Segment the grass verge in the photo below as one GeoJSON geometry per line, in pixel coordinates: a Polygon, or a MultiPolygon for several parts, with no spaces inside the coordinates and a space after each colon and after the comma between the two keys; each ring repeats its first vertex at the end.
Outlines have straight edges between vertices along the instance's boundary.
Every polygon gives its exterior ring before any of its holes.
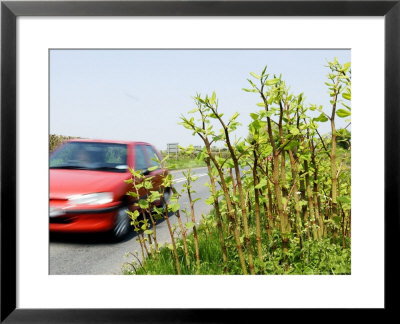
{"type": "Polygon", "coordinates": [[[200,161],[193,158],[187,157],[178,157],[178,159],[169,158],[168,163],[168,169],[171,170],[176,170],[192,168],[199,167],[205,167],[206,165],[204,161],[200,161]]]}
{"type": "MultiPolygon", "coordinates": [[[[346,275],[351,274],[351,258],[350,239],[346,238],[347,248],[343,249],[340,243],[334,243],[327,239],[316,241],[312,240],[304,242],[303,249],[296,248],[295,238],[291,238],[292,247],[287,257],[288,263],[283,262],[281,235],[277,230],[263,248],[265,252],[262,268],[265,274],[273,275],[284,274],[298,275],[302,274],[319,275],[346,275]]],[[[199,275],[224,275],[224,267],[222,257],[222,253],[217,230],[213,223],[212,216],[208,216],[206,222],[202,222],[198,228],[199,248],[201,263],[199,275]]],[[[157,258],[153,256],[146,259],[142,265],[124,264],[123,273],[127,275],[168,275],[177,274],[172,246],[165,245],[161,248],[157,258]]],[[[187,238],[188,249],[190,262],[186,264],[182,238],[176,240],[179,259],[181,267],[181,274],[187,275],[196,274],[196,265],[195,248],[192,233],[187,238]]],[[[226,240],[228,252],[228,266],[230,274],[242,274],[238,256],[233,245],[226,240]]],[[[260,264],[256,263],[256,273],[260,273],[260,264]]],[[[337,242],[342,242],[340,237],[337,242]]]]}

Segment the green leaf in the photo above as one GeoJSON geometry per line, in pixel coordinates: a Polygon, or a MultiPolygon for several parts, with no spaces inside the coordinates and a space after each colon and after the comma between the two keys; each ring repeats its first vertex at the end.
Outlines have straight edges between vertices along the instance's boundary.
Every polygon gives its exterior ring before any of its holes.
{"type": "Polygon", "coordinates": [[[344,99],[351,100],[351,94],[346,92],[347,93],[343,93],[342,96],[344,99]]]}
{"type": "Polygon", "coordinates": [[[230,120],[234,120],[240,115],[238,114],[240,113],[236,112],[231,116],[230,120]]]}
{"type": "Polygon", "coordinates": [[[139,203],[140,208],[144,209],[149,207],[149,205],[147,201],[143,199],[141,199],[140,198],[139,203]]]}
{"type": "Polygon", "coordinates": [[[339,196],[341,197],[337,197],[337,201],[342,203],[346,203],[350,204],[351,202],[351,201],[350,197],[346,196],[339,196]]]}
{"type": "Polygon", "coordinates": [[[237,149],[239,153],[243,153],[245,150],[246,149],[245,144],[244,142],[240,142],[242,143],[238,143],[236,146],[236,150],[237,149]]]}
{"type": "Polygon", "coordinates": [[[261,189],[266,186],[267,186],[267,180],[264,178],[262,178],[259,183],[260,184],[258,184],[254,187],[257,189],[261,189]]]}
{"type": "Polygon", "coordinates": [[[290,133],[294,135],[298,135],[299,133],[299,129],[296,127],[291,127],[290,129],[290,133]]]}
{"type": "Polygon", "coordinates": [[[302,100],[303,102],[303,97],[304,93],[300,93],[298,97],[298,104],[301,104],[302,100]]]}
{"type": "Polygon", "coordinates": [[[158,169],[160,167],[157,165],[149,168],[148,169],[150,172],[158,169]]]}
{"type": "Polygon", "coordinates": [[[192,222],[189,222],[185,223],[186,230],[187,228],[188,230],[193,228],[195,225],[196,224],[192,222]]]}
{"type": "Polygon", "coordinates": [[[340,109],[336,111],[336,114],[337,116],[342,118],[347,117],[351,115],[351,112],[347,110],[343,109],[340,109]]]}
{"type": "Polygon", "coordinates": [[[341,104],[350,111],[351,111],[351,107],[343,103],[341,104]]]}
{"type": "Polygon", "coordinates": [[[213,105],[214,104],[216,99],[216,94],[214,90],[210,99],[210,104],[213,105]]]}
{"type": "Polygon", "coordinates": [[[150,189],[154,188],[153,187],[153,185],[151,181],[147,181],[145,182],[144,183],[144,188],[149,190],[150,189]]]}
{"type": "Polygon", "coordinates": [[[328,120],[327,116],[323,113],[321,113],[320,116],[316,117],[318,118],[313,118],[314,121],[320,122],[324,122],[328,121],[328,120]]]}
{"type": "Polygon", "coordinates": [[[253,120],[257,120],[259,117],[259,115],[255,113],[250,113],[250,115],[253,120]]]}
{"type": "Polygon", "coordinates": [[[275,79],[271,79],[266,81],[266,85],[269,86],[277,84],[280,80],[281,79],[273,78],[275,79]]]}
{"type": "Polygon", "coordinates": [[[255,134],[257,133],[257,135],[259,130],[263,125],[264,124],[259,122],[261,121],[257,120],[254,120],[249,126],[251,127],[249,127],[252,133],[255,134]]]}
{"type": "Polygon", "coordinates": [[[133,211],[134,212],[129,211],[127,212],[130,217],[132,220],[136,220],[139,215],[139,211],[137,210],[133,211]]]}
{"type": "Polygon", "coordinates": [[[149,235],[153,234],[153,230],[146,230],[145,229],[144,234],[149,235]]]}
{"type": "Polygon", "coordinates": [[[225,162],[226,167],[233,168],[234,168],[234,164],[232,159],[231,158],[229,159],[225,162]]]}
{"type": "Polygon", "coordinates": [[[290,150],[299,145],[299,142],[294,140],[293,140],[283,148],[285,149],[283,150],[290,150]]]}
{"type": "Polygon", "coordinates": [[[168,210],[174,213],[180,209],[180,205],[179,204],[175,202],[176,203],[172,203],[168,205],[168,210]]]}
{"type": "Polygon", "coordinates": [[[211,196],[209,197],[204,200],[206,204],[211,205],[213,205],[214,201],[213,196],[211,196]]]}
{"type": "Polygon", "coordinates": [[[332,219],[333,221],[337,226],[340,225],[341,221],[341,217],[339,216],[334,216],[332,219]]]}
{"type": "Polygon", "coordinates": [[[267,65],[266,65],[263,70],[261,74],[263,77],[267,68],[267,65]]]}
{"type": "Polygon", "coordinates": [[[345,63],[344,62],[343,68],[344,66],[344,71],[346,71],[351,67],[351,63],[349,62],[345,63]]]}
{"type": "Polygon", "coordinates": [[[299,201],[300,208],[301,207],[309,205],[307,204],[309,203],[305,200],[303,200],[299,201]]]}
{"type": "Polygon", "coordinates": [[[140,196],[135,192],[128,192],[128,195],[134,197],[134,198],[138,198],[140,196]]]}
{"type": "Polygon", "coordinates": [[[250,73],[253,77],[257,79],[261,79],[261,76],[258,75],[253,72],[250,72],[250,73]]]}
{"type": "Polygon", "coordinates": [[[200,110],[199,109],[198,107],[196,108],[195,108],[189,111],[188,113],[191,114],[196,112],[200,110]]]}
{"type": "Polygon", "coordinates": [[[149,198],[150,198],[150,201],[153,202],[160,199],[161,197],[161,193],[157,191],[152,191],[149,198]]]}
{"type": "Polygon", "coordinates": [[[243,88],[241,89],[247,92],[255,92],[253,93],[258,92],[256,89],[249,89],[243,88]]]}
{"type": "Polygon", "coordinates": [[[268,110],[270,111],[266,111],[265,114],[267,117],[271,117],[275,112],[274,110],[268,110]]]}

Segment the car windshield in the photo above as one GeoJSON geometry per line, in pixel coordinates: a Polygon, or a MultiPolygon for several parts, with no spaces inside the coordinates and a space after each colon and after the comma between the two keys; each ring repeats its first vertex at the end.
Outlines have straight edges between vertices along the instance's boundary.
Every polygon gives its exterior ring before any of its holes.
{"type": "Polygon", "coordinates": [[[68,142],[55,150],[50,156],[50,169],[75,169],[101,171],[124,172],[128,169],[127,162],[127,145],[125,144],[106,143],[96,142],[68,142]]]}

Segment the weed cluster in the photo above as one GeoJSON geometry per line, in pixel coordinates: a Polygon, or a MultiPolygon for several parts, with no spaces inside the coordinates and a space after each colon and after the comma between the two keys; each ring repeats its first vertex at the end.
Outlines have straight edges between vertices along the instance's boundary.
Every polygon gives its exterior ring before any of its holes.
{"type": "MultiPolygon", "coordinates": [[[[342,65],[335,59],[328,63],[329,72],[327,85],[330,97],[330,114],[325,113],[322,106],[304,105],[304,94],[293,95],[280,75],[269,76],[265,67],[260,75],[251,72],[253,79],[249,79],[250,88],[243,90],[261,96],[260,110],[250,114],[252,121],[249,125],[249,137],[233,141],[231,135],[239,125],[237,112],[226,121],[218,108],[218,102],[215,92],[210,96],[197,95],[194,99],[196,106],[190,113],[198,117],[181,116],[181,124],[202,140],[205,146],[196,156],[208,167],[210,196],[205,202],[213,206],[213,211],[209,217],[205,217],[198,231],[195,226],[191,184],[195,179],[189,171],[185,176],[187,181],[184,189],[189,197],[192,221],[181,226],[182,240],[176,240],[170,228],[172,243],[170,247],[175,261],[172,272],[166,270],[172,264],[161,266],[162,262],[168,263],[168,251],[155,248],[156,254],[148,253],[140,270],[136,269],[135,273],[165,273],[264,274],[300,273],[315,274],[343,274],[350,273],[351,202],[350,159],[351,144],[345,131],[336,131],[335,118],[349,118],[351,111],[351,77],[350,62],[342,65]],[[329,136],[321,136],[318,130],[320,123],[330,122],[331,131],[329,136]],[[229,154],[223,157],[214,153],[210,147],[223,144],[229,154]],[[216,131],[211,120],[216,120],[221,127],[216,131]],[[319,117],[312,117],[309,111],[320,111],[319,117]],[[346,145],[337,146],[342,141],[346,141],[346,145]],[[193,232],[189,237],[186,230],[193,232]]],[[[165,215],[170,212],[179,214],[178,193],[174,192],[171,205],[167,205],[165,215]]],[[[170,179],[165,188],[171,188],[170,179]]],[[[145,225],[142,230],[149,231],[145,225]]],[[[189,153],[194,147],[188,147],[189,153]]]]}

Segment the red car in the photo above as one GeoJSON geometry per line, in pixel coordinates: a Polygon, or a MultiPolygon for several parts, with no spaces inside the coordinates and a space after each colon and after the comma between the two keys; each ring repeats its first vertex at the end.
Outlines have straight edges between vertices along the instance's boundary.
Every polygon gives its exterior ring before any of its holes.
{"type": "MultiPolygon", "coordinates": [[[[50,158],[50,221],[49,227],[51,232],[110,232],[117,240],[122,238],[130,231],[130,220],[126,212],[127,209],[133,210],[132,201],[126,194],[131,188],[124,180],[132,178],[128,168],[133,168],[154,177],[153,182],[154,190],[161,189],[161,179],[169,173],[166,169],[159,168],[151,172],[146,169],[158,165],[154,160],[155,155],[161,160],[161,154],[150,144],[143,142],[109,141],[99,140],[86,140],[78,139],[68,141],[51,153],[50,158]]],[[[169,195],[169,190],[164,191],[169,195]]]]}

